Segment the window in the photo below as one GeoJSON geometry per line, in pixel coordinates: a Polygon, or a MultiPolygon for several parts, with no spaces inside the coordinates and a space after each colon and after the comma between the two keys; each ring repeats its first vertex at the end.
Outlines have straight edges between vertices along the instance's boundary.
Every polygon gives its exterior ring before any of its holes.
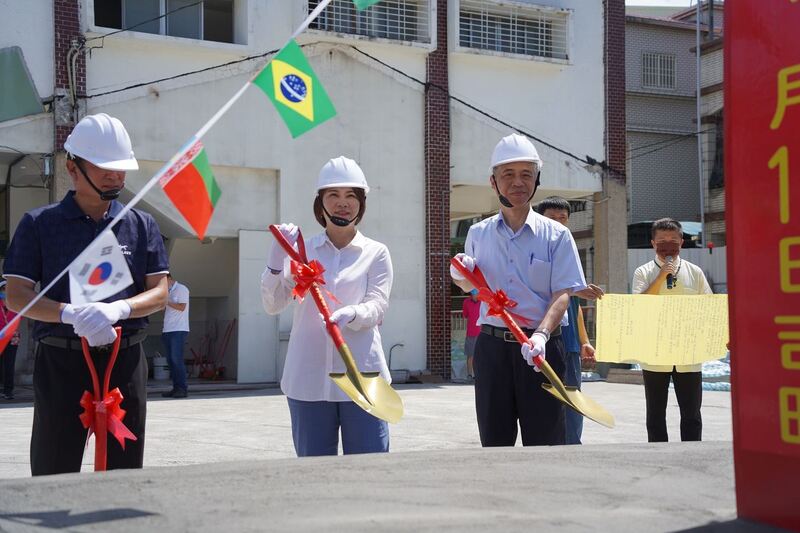
{"type": "Polygon", "coordinates": [[[642,85],[644,88],[659,89],[676,89],[675,55],[670,54],[654,53],[644,52],[642,58],[642,85]]]}
{"type": "MultiPolygon", "coordinates": [[[[362,11],[357,11],[352,0],[333,0],[311,24],[310,28],[324,31],[413,42],[430,43],[429,0],[384,0],[362,11]]],[[[319,4],[319,0],[309,0],[308,7],[309,13],[319,4]]]]}
{"type": "Polygon", "coordinates": [[[234,0],[204,0],[200,3],[196,0],[94,0],[95,25],[103,27],[121,29],[136,26],[132,31],[212,41],[233,43],[233,16],[234,0]],[[179,9],[179,11],[162,16],[179,9]]]}
{"type": "Polygon", "coordinates": [[[569,200],[570,210],[571,214],[586,211],[587,202],[584,200],[569,200]]]}
{"type": "Polygon", "coordinates": [[[513,4],[502,4],[487,0],[459,0],[459,43],[460,47],[566,60],[569,59],[567,45],[568,12],[549,10],[513,4]]]}

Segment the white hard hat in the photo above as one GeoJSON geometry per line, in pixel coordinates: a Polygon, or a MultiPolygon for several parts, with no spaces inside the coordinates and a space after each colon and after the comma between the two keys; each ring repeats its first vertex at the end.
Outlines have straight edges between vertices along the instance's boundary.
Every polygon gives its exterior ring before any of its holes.
{"type": "Polygon", "coordinates": [[[76,125],[64,144],[64,149],[70,154],[81,158],[103,169],[121,171],[138,170],[138,164],[134,156],[130,138],[121,121],[104,113],[92,115],[87,115],[76,125]]]}
{"type": "Polygon", "coordinates": [[[525,161],[537,164],[537,170],[541,170],[542,166],[542,162],[535,147],[527,137],[514,133],[501,139],[496,146],[493,152],[491,160],[491,165],[492,169],[499,165],[514,162],[525,161]]]}
{"type": "Polygon", "coordinates": [[[358,164],[354,160],[341,156],[330,160],[324,165],[319,173],[317,191],[328,188],[345,187],[359,188],[363,189],[365,194],[368,194],[369,188],[364,173],[358,164]]]}

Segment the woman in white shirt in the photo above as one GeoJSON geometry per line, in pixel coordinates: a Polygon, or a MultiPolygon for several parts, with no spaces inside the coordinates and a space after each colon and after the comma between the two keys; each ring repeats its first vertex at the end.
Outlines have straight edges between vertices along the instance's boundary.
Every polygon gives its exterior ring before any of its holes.
{"type": "MultiPolygon", "coordinates": [[[[364,236],[355,228],[364,215],[369,188],[362,170],[355,161],[342,156],[328,161],[319,174],[317,193],[313,206],[315,218],[326,230],[305,241],[309,261],[318,260],[324,267],[325,287],[338,301],[327,300],[334,310],[330,319],[338,324],[361,372],[378,371],[387,382],[391,382],[378,329],[387,307],[393,278],[391,259],[386,246],[364,236]]],[[[340,429],[344,454],[383,452],[389,451],[389,424],[364,411],[349,399],[329,378],[329,373],[345,371],[344,364],[327,332],[313,299],[309,295],[296,305],[281,386],[289,402],[294,444],[297,456],[337,455],[340,429]]],[[[281,313],[291,302],[294,285],[287,255],[276,242],[272,247],[261,281],[262,300],[266,311],[271,314],[281,313]]],[[[278,229],[293,246],[300,230],[292,224],[281,224],[278,229]]]]}

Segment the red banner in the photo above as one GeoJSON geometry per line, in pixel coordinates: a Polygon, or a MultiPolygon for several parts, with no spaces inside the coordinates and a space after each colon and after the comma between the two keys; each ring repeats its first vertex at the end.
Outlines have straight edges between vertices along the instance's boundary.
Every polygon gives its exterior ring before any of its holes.
{"type": "Polygon", "coordinates": [[[732,388],[737,505],[740,517],[771,523],[782,527],[800,529],[800,36],[800,3],[796,0],[738,0],[725,3],[725,169],[728,242],[728,277],[732,348],[732,388]]]}

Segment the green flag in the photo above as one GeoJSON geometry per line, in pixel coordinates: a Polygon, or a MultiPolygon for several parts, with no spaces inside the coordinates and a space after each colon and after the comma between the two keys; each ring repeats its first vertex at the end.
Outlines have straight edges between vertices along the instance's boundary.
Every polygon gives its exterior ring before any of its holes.
{"type": "Polygon", "coordinates": [[[295,138],[336,115],[334,107],[323,87],[311,68],[300,47],[293,39],[271,60],[252,82],[263,90],[273,103],[292,134],[295,138]]]}
{"type": "Polygon", "coordinates": [[[358,10],[362,10],[367,8],[374,4],[378,3],[381,0],[353,0],[353,2],[358,10]]]}

